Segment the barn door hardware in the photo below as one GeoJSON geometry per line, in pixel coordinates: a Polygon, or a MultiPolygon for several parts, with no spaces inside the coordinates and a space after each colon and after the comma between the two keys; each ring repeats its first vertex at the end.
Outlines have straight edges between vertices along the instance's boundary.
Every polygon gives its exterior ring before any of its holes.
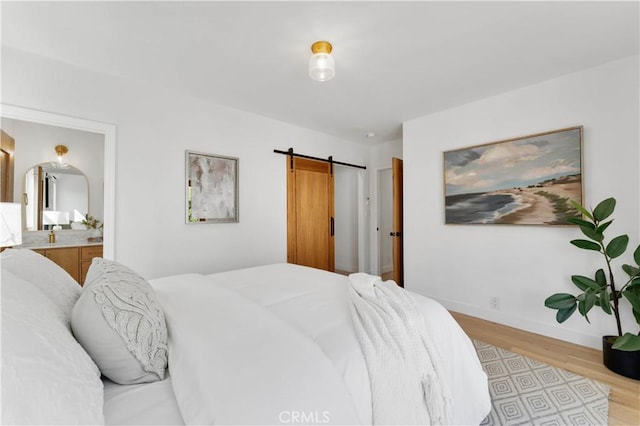
{"type": "Polygon", "coordinates": [[[339,165],[358,168],[362,169],[366,169],[366,166],[357,165],[349,163],[337,161],[333,160],[333,156],[329,156],[328,159],[311,156],[300,154],[294,152],[293,148],[290,148],[286,151],[274,149],[274,153],[282,154],[290,156],[290,168],[293,169],[293,157],[297,157],[331,163],[331,174],[333,174],[333,165],[339,165]]]}

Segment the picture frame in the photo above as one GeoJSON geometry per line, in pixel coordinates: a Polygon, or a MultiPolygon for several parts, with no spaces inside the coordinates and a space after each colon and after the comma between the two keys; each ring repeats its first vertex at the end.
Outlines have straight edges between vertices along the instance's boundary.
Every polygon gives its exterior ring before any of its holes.
{"type": "Polygon", "coordinates": [[[583,126],[577,126],[443,152],[445,224],[506,224],[529,225],[569,225],[567,218],[581,218],[581,214],[570,204],[571,199],[583,205],[583,126]]]}
{"type": "Polygon", "coordinates": [[[238,158],[186,150],[185,155],[186,164],[185,219],[187,224],[220,223],[239,223],[239,163],[238,158]]]}

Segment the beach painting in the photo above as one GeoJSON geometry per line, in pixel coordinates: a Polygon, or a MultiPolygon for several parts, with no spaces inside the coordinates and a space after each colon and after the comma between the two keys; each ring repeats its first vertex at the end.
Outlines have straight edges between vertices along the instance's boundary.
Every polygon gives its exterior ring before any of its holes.
{"type": "Polygon", "coordinates": [[[238,205],[238,159],[236,158],[190,151],[186,151],[186,223],[210,223],[239,222],[238,205]]]}
{"type": "Polygon", "coordinates": [[[583,204],[582,167],[582,125],[523,137],[444,152],[445,224],[511,224],[534,225],[568,225],[567,218],[581,218],[581,214],[571,206],[570,199],[583,204]]]}

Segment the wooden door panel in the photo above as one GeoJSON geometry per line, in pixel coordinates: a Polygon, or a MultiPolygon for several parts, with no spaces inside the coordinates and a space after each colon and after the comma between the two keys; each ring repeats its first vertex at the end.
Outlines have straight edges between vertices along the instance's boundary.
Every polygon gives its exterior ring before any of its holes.
{"type": "Polygon", "coordinates": [[[393,259],[394,281],[402,287],[404,286],[403,261],[403,160],[396,158],[392,158],[393,190],[393,259]]]}
{"type": "Polygon", "coordinates": [[[297,263],[299,264],[327,270],[330,266],[328,257],[330,225],[327,219],[328,193],[327,194],[328,177],[327,173],[321,173],[298,169],[296,179],[296,188],[297,196],[296,201],[297,223],[297,263]]]}
{"type": "Polygon", "coordinates": [[[0,149],[0,169],[1,173],[0,178],[0,202],[14,202],[14,196],[13,192],[14,184],[14,160],[15,140],[9,135],[0,129],[1,138],[0,149]]]}
{"type": "Polygon", "coordinates": [[[331,271],[334,271],[334,238],[331,234],[331,222],[333,215],[334,204],[333,197],[333,178],[329,163],[299,158],[293,158],[293,168],[290,168],[290,159],[287,159],[288,175],[288,216],[287,220],[288,230],[288,262],[331,271]]]}

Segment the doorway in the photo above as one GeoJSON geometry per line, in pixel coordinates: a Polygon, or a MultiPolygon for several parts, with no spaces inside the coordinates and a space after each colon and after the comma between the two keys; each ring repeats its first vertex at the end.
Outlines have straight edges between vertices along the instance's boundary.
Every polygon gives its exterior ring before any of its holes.
{"type": "MultiPolygon", "coordinates": [[[[101,139],[104,143],[103,149],[104,159],[104,176],[103,209],[105,227],[103,231],[104,241],[104,259],[115,259],[115,165],[116,131],[115,125],[89,120],[8,105],[1,104],[2,118],[6,118],[16,120],[83,131],[103,135],[101,139]]],[[[14,200],[17,194],[14,190],[14,200]]]]}
{"type": "Polygon", "coordinates": [[[392,219],[393,196],[392,191],[392,168],[378,170],[378,210],[377,214],[378,218],[378,223],[377,227],[378,233],[378,256],[379,274],[383,280],[393,279],[393,239],[390,235],[392,231],[393,224],[392,219]]]}
{"type": "Polygon", "coordinates": [[[335,191],[334,189],[335,200],[334,204],[335,210],[335,272],[346,275],[360,271],[359,247],[358,192],[358,184],[359,174],[358,170],[350,167],[334,167],[334,173],[335,191]]]}
{"type": "Polygon", "coordinates": [[[391,168],[379,169],[377,173],[377,215],[378,265],[378,275],[384,280],[394,280],[399,286],[404,287],[403,254],[403,160],[393,157],[391,168]]]}
{"type": "Polygon", "coordinates": [[[287,262],[333,271],[345,275],[366,270],[367,256],[362,256],[367,245],[364,237],[366,233],[366,206],[363,198],[366,175],[360,166],[355,168],[344,165],[330,164],[326,162],[304,158],[295,157],[286,159],[287,175],[287,262]]]}

